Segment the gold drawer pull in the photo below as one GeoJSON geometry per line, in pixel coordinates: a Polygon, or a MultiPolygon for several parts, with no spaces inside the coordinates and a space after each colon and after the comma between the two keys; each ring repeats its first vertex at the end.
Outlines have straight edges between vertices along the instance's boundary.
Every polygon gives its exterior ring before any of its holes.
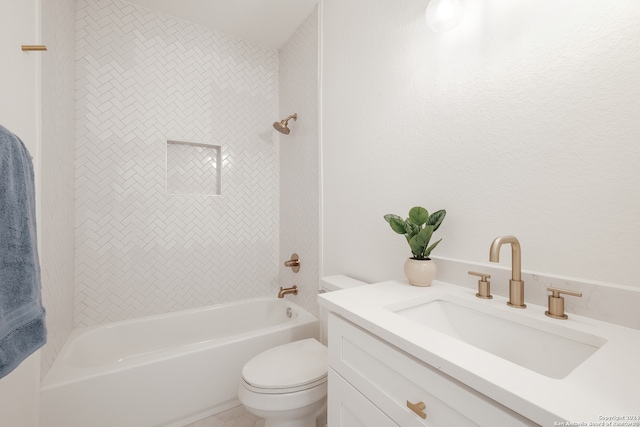
{"type": "Polygon", "coordinates": [[[412,402],[407,401],[407,407],[409,408],[415,413],[419,416],[425,420],[427,416],[424,410],[426,407],[425,403],[421,401],[415,404],[411,403],[412,402]]]}

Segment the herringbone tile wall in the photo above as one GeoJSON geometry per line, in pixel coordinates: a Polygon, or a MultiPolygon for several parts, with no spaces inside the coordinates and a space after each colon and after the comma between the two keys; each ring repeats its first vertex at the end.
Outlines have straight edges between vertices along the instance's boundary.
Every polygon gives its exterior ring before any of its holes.
{"type": "Polygon", "coordinates": [[[274,293],[278,284],[279,244],[279,147],[271,124],[278,116],[278,52],[119,0],[77,0],[76,129],[76,251],[75,322],[77,327],[274,293]],[[190,141],[222,146],[221,196],[166,195],[166,140],[190,141]]]}
{"type": "Polygon", "coordinates": [[[318,315],[317,293],[319,282],[319,220],[319,150],[318,127],[318,13],[315,9],[280,51],[280,117],[285,117],[296,112],[299,120],[289,122],[291,133],[287,135],[280,135],[280,165],[281,183],[280,206],[280,280],[283,286],[297,285],[300,289],[298,295],[290,298],[314,314],[318,315]],[[282,265],[294,251],[301,257],[301,269],[297,274],[282,265]]]}
{"type": "Polygon", "coordinates": [[[206,146],[169,142],[167,142],[167,163],[166,167],[167,179],[167,193],[179,195],[219,195],[219,179],[218,175],[219,169],[219,146],[206,146]]]}
{"type": "Polygon", "coordinates": [[[48,48],[47,54],[42,56],[42,149],[40,153],[41,175],[40,199],[41,221],[38,225],[40,238],[40,259],[42,275],[42,288],[43,304],[47,310],[46,319],[49,339],[42,350],[41,375],[45,375],[74,327],[74,199],[75,113],[74,101],[75,85],[75,0],[47,0],[41,5],[42,23],[42,41],[48,48]]]}

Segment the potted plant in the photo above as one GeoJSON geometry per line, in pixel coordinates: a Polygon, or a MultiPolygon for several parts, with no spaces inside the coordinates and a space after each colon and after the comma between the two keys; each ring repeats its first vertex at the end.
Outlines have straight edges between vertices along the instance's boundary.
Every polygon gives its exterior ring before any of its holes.
{"type": "Polygon", "coordinates": [[[428,257],[436,246],[440,243],[441,239],[430,245],[430,241],[433,234],[439,227],[443,221],[446,215],[446,210],[440,210],[435,212],[430,215],[426,209],[422,207],[416,206],[409,211],[409,217],[403,220],[399,215],[389,214],[385,215],[384,218],[395,232],[404,235],[410,247],[413,256],[407,259],[404,266],[404,270],[410,284],[417,286],[430,286],[436,274],[436,266],[433,260],[428,257]]]}

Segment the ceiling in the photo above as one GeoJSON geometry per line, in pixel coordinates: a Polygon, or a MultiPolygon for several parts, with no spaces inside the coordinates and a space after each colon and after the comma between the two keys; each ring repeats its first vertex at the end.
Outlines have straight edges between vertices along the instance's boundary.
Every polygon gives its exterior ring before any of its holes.
{"type": "Polygon", "coordinates": [[[311,12],[319,0],[127,0],[132,3],[202,25],[215,30],[271,48],[281,48],[299,26],[311,12]]]}

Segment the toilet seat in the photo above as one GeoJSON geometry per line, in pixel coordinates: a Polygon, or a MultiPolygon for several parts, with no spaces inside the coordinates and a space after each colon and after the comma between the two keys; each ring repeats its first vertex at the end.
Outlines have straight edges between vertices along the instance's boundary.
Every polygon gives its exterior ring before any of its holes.
{"type": "Polygon", "coordinates": [[[242,372],[243,385],[246,389],[263,394],[275,394],[292,393],[306,390],[326,384],[327,380],[327,367],[328,363],[327,348],[316,340],[311,338],[281,345],[270,349],[256,356],[244,365],[242,372]]]}
{"type": "Polygon", "coordinates": [[[300,392],[324,385],[327,383],[327,376],[317,381],[306,384],[300,386],[287,388],[263,388],[255,387],[243,380],[242,385],[244,388],[255,393],[262,394],[284,394],[300,392]]]}

